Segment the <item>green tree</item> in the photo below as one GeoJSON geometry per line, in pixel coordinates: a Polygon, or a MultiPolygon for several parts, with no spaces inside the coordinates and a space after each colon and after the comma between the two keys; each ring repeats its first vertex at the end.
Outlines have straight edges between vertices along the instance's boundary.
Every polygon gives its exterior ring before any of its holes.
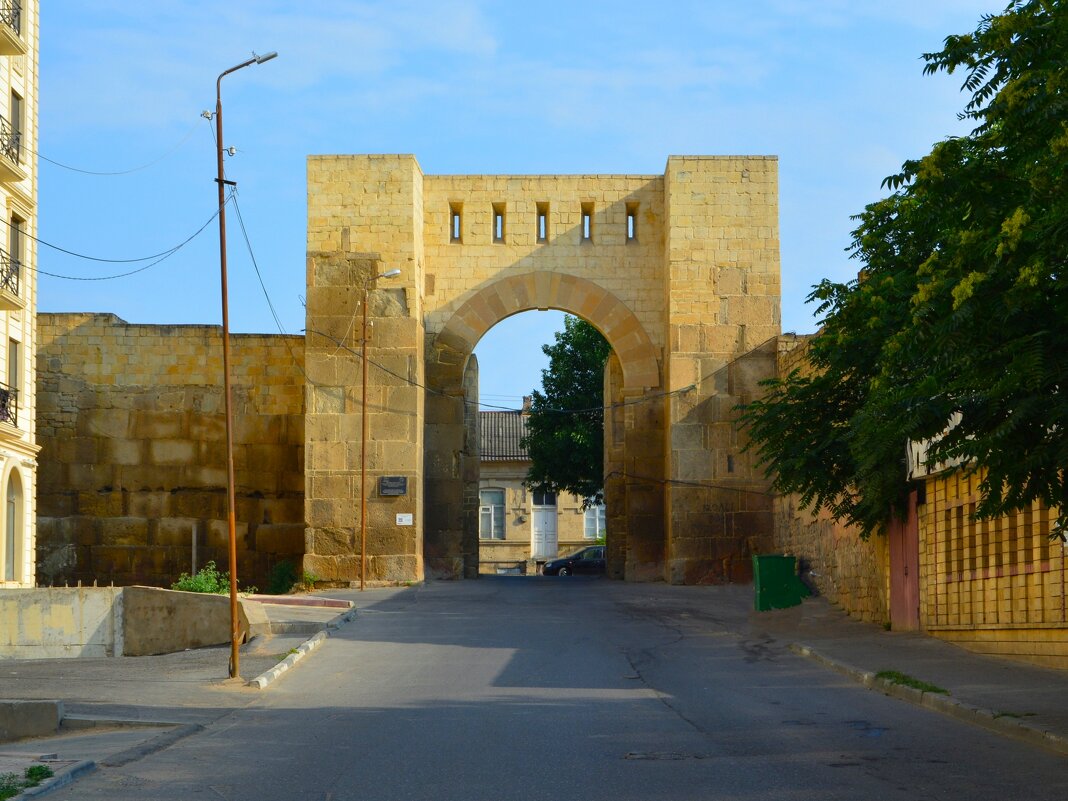
{"type": "Polygon", "coordinates": [[[1063,531],[1068,513],[1068,398],[1063,390],[1068,373],[1068,293],[1063,276],[1068,245],[1068,10],[1061,0],[1016,0],[1000,14],[984,16],[973,33],[947,37],[942,51],[924,55],[926,73],[963,71],[969,99],[961,116],[976,123],[970,135],[940,141],[926,157],[904,163],[902,171],[884,182],[894,193],[858,214],[851,250],[863,266],[857,280],[845,284],[824,281],[813,289],[823,327],[811,342],[811,371],[798,371],[769,384],[767,396],[743,412],[754,445],[781,491],[799,493],[805,505],[829,510],[836,518],[857,524],[865,535],[879,529],[905,492],[905,441],[935,438],[930,464],[961,458],[971,469],[984,468],[979,516],[992,516],[1029,505],[1036,498],[1061,509],[1058,530],[1063,531]]]}
{"type": "Polygon", "coordinates": [[[550,361],[548,369],[542,371],[542,391],[533,391],[526,437],[522,440],[533,462],[527,477],[528,484],[536,489],[558,492],[567,491],[583,498],[601,500],[603,480],[603,370],[611,348],[597,329],[581,319],[568,315],[564,321],[564,331],[555,333],[555,344],[542,346],[550,361]]]}

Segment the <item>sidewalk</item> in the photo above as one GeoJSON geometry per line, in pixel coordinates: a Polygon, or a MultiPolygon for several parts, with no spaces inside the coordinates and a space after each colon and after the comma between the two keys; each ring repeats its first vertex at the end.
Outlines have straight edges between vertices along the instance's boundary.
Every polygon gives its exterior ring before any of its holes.
{"type": "Polygon", "coordinates": [[[917,632],[891,632],[877,625],[857,621],[822,597],[805,599],[799,607],[763,612],[754,611],[752,586],[735,585],[715,588],[664,587],[652,604],[663,603],[674,606],[677,613],[701,626],[718,625],[740,636],[757,640],[785,657],[788,652],[809,658],[872,689],[1068,755],[1068,671],[1044,668],[1009,659],[974,653],[948,642],[917,632]],[[875,678],[881,671],[895,671],[946,690],[944,694],[921,691],[875,678]]]}
{"type": "MultiPolygon", "coordinates": [[[[62,702],[64,714],[60,731],[54,736],[0,742],[0,773],[22,774],[27,766],[44,763],[52,768],[56,776],[18,797],[30,798],[66,784],[101,765],[118,765],[133,761],[201,730],[233,709],[251,704],[263,690],[249,684],[257,677],[269,676],[263,687],[276,680],[311,649],[309,641],[321,642],[328,630],[353,620],[356,611],[348,600],[326,606],[316,605],[335,594],[325,593],[321,596],[282,596],[277,603],[261,598],[273,632],[270,637],[256,637],[240,648],[240,680],[229,680],[229,645],[224,645],[155,656],[77,659],[7,660],[0,664],[0,695],[5,699],[55,699],[62,702]]],[[[367,592],[361,605],[393,590],[367,592]]]]}
{"type": "Polygon", "coordinates": [[[977,654],[943,640],[917,632],[892,632],[875,625],[856,622],[822,598],[806,600],[799,609],[799,620],[787,610],[753,614],[770,617],[762,626],[779,637],[789,636],[793,650],[874,689],[1013,737],[1021,738],[1068,755],[1068,671],[1044,668],[1005,658],[977,654]],[[896,671],[946,690],[946,693],[926,692],[876,678],[880,671],[896,671]]]}

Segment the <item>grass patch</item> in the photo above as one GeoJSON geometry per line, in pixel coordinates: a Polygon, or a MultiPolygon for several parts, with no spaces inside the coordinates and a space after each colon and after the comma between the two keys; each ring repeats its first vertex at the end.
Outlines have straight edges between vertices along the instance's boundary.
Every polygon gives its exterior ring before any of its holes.
{"type": "Polygon", "coordinates": [[[12,798],[20,793],[24,789],[37,786],[45,779],[52,777],[54,773],[51,767],[41,764],[37,764],[26,768],[23,776],[13,773],[6,773],[0,774],[0,801],[12,798]]]}
{"type": "Polygon", "coordinates": [[[876,674],[876,678],[892,683],[910,687],[925,692],[948,695],[950,691],[936,685],[922,681],[899,671],[881,671],[876,674]]]}

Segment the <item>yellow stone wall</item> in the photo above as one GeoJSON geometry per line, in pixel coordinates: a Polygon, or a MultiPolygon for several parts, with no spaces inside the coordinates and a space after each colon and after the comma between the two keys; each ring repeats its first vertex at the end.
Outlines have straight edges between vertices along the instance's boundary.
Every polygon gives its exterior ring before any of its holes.
{"type": "Polygon", "coordinates": [[[366,480],[367,582],[414,581],[423,578],[423,423],[422,174],[412,156],[376,156],[313,156],[308,159],[308,237],[306,341],[307,403],[305,510],[307,529],[305,567],[328,582],[345,584],[360,580],[364,567],[360,512],[361,484],[366,480]],[[361,471],[362,431],[362,373],[361,369],[363,290],[367,286],[369,316],[366,467],[361,471]],[[376,489],[381,476],[406,477],[409,491],[403,496],[380,497],[376,489]],[[399,268],[400,276],[374,281],[374,276],[399,268]],[[397,515],[413,515],[413,526],[399,526],[397,515]]]}
{"type": "MultiPolygon", "coordinates": [[[[218,327],[131,325],[109,314],[39,314],[38,319],[38,428],[42,443],[38,519],[37,570],[40,584],[84,583],[168,585],[191,568],[194,532],[197,539],[197,565],[214,559],[221,570],[228,567],[228,545],[221,331],[218,327]]],[[[269,569],[283,558],[298,565],[304,550],[303,467],[304,421],[303,337],[240,335],[231,337],[239,581],[264,587],[269,569]]]]}
{"type": "Polygon", "coordinates": [[[35,585],[37,444],[34,430],[35,406],[35,344],[36,274],[37,196],[39,3],[35,0],[22,0],[18,30],[0,21],[0,113],[7,127],[12,120],[12,93],[22,98],[21,120],[17,120],[21,135],[17,146],[0,155],[0,210],[4,223],[0,240],[0,384],[18,391],[13,403],[14,419],[0,419],[0,505],[6,509],[9,497],[16,503],[18,513],[14,530],[8,531],[7,516],[0,516],[0,588],[31,587],[35,585]],[[23,235],[16,246],[12,241],[10,224],[16,218],[21,219],[23,235]],[[17,343],[16,363],[11,364],[11,342],[17,343]],[[13,541],[13,559],[8,558],[8,540],[13,541]],[[13,245],[18,248],[18,264],[12,261],[13,245]]]}
{"type": "MultiPolygon", "coordinates": [[[[823,595],[853,616],[865,621],[882,624],[890,621],[890,593],[889,550],[886,535],[873,535],[864,541],[855,528],[830,519],[826,513],[813,514],[810,510],[801,509],[798,495],[775,497],[774,551],[797,556],[806,572],[806,577],[812,580],[823,595]]],[[[809,337],[787,334],[778,339],[778,376],[786,376],[795,369],[807,370],[807,352],[809,337]]]]}
{"type": "Polygon", "coordinates": [[[395,268],[403,274],[374,290],[368,308],[377,327],[369,342],[370,475],[407,475],[411,494],[403,502],[367,493],[368,514],[379,521],[367,550],[374,581],[412,580],[427,575],[458,576],[478,573],[477,458],[465,433],[472,398],[465,370],[473,350],[487,330],[510,314],[536,309],[559,309],[581,316],[601,330],[613,348],[620,374],[610,391],[618,406],[608,505],[621,541],[609,544],[609,574],[640,580],[707,581],[744,579],[750,542],[771,536],[771,512],[765,484],[749,468],[736,440],[733,408],[768,370],[766,354],[749,358],[722,379],[715,375],[777,333],[779,278],[776,160],[768,157],[670,157],[664,175],[425,176],[413,156],[312,156],[308,162],[308,333],[309,411],[306,502],[309,532],[305,565],[333,581],[351,581],[362,568],[354,508],[359,507],[358,444],[350,419],[360,411],[354,315],[360,314],[362,285],[369,277],[395,268]],[[413,531],[400,531],[389,521],[402,507],[420,521],[413,531]],[[397,293],[389,313],[375,310],[386,292],[397,293]],[[540,214],[547,220],[544,238],[537,227],[540,214]]]}
{"type": "Polygon", "coordinates": [[[1030,508],[992,520],[975,520],[973,515],[978,499],[978,484],[982,476],[961,471],[926,478],[926,503],[920,506],[921,623],[928,632],[981,652],[1009,656],[1053,667],[1068,668],[1068,562],[1063,541],[1049,537],[1057,513],[1036,502],[1030,508]]]}
{"type": "Polygon", "coordinates": [[[665,279],[662,290],[669,356],[666,363],[666,388],[674,393],[667,398],[665,412],[671,434],[664,455],[668,485],[664,513],[674,536],[668,537],[668,579],[678,584],[747,580],[751,575],[750,553],[764,549],[772,534],[772,513],[767,481],[753,468],[737,426],[735,407],[760,392],[759,381],[775,375],[774,337],[779,334],[780,314],[777,160],[771,157],[685,157],[669,158],[666,173],[665,279]]]}

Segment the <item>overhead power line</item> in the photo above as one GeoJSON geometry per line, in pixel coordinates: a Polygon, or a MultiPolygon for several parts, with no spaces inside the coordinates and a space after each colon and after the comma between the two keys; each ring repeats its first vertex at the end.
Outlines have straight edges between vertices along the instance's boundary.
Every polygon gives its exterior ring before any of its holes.
{"type": "MultiPolygon", "coordinates": [[[[182,242],[170,249],[154,256],[143,259],[129,260],[94,259],[90,257],[83,257],[94,261],[110,263],[127,263],[155,259],[150,263],[123,273],[106,276],[77,276],[55,273],[28,265],[22,265],[27,269],[38,274],[65,280],[84,281],[96,281],[111,280],[130,276],[147,270],[174,255],[205,230],[221,211],[221,206],[204,223],[200,228],[182,242]]],[[[40,244],[62,250],[29,234],[22,233],[40,244]]],[[[10,228],[11,222],[5,221],[10,228]]]]}
{"type": "Polygon", "coordinates": [[[142,165],[127,169],[111,171],[97,171],[80,168],[63,163],[45,156],[38,151],[26,148],[40,159],[53,165],[64,169],[82,174],[94,176],[122,176],[143,170],[153,166],[167,158],[183,146],[193,134],[199,123],[194,123],[193,125],[178,143],[162,155],[153,160],[142,165]]]}
{"type": "MultiPolygon", "coordinates": [[[[559,414],[585,414],[649,402],[656,399],[686,393],[696,388],[694,384],[680,389],[656,393],[631,400],[622,401],[600,406],[577,409],[547,409],[543,411],[559,414]]],[[[439,396],[459,399],[466,405],[473,405],[489,409],[520,413],[522,409],[483,403],[454,395],[432,388],[398,373],[368,358],[368,364],[410,385],[439,396]]],[[[341,349],[359,358],[360,352],[347,346],[341,341],[325,333],[312,329],[306,329],[306,333],[316,334],[336,344],[341,349]]]]}

